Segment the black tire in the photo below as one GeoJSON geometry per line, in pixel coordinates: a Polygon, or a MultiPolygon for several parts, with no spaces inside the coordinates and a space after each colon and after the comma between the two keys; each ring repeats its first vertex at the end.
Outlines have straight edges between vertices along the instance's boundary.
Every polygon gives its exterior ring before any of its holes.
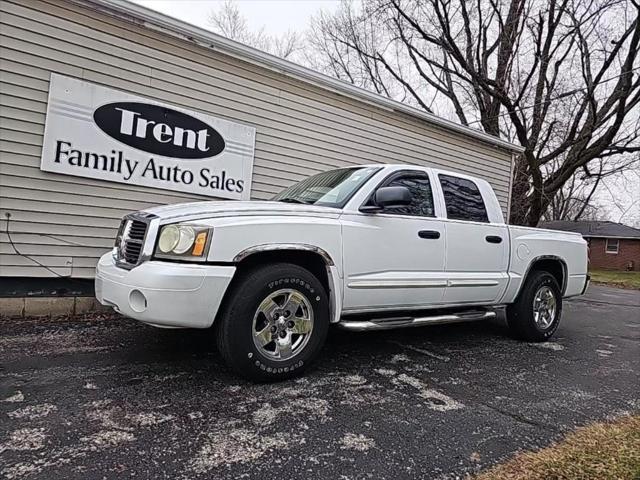
{"type": "Polygon", "coordinates": [[[558,328],[562,312],[562,296],[560,288],[554,276],[544,271],[534,271],[529,274],[516,301],[507,307],[507,322],[510,329],[516,338],[531,342],[543,342],[549,340],[558,328]],[[548,289],[553,293],[555,304],[555,310],[553,318],[546,327],[535,321],[534,300],[540,289],[548,289]]]}
{"type": "MultiPolygon", "coordinates": [[[[300,375],[317,357],[325,342],[329,325],[329,301],[327,292],[320,281],[309,271],[295,264],[280,263],[259,266],[244,272],[234,283],[225,299],[222,309],[216,321],[216,338],[219,352],[229,367],[246,379],[259,382],[267,382],[280,381],[300,375]],[[265,299],[284,290],[293,291],[305,297],[312,311],[313,324],[308,338],[290,359],[280,359],[272,358],[255,344],[254,337],[254,320],[254,316],[265,299]]],[[[256,317],[258,321],[264,322],[263,318],[256,317]]],[[[289,339],[299,337],[290,335],[289,339]]],[[[287,328],[281,325],[276,328],[287,328]]],[[[282,319],[286,312],[282,311],[282,319]]]]}

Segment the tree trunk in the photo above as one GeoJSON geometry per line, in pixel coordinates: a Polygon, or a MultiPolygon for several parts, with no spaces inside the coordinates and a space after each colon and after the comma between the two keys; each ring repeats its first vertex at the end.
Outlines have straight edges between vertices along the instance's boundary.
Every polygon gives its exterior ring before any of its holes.
{"type": "Polygon", "coordinates": [[[529,176],[527,170],[527,166],[522,156],[516,159],[511,195],[511,203],[509,223],[516,225],[526,225],[526,214],[529,209],[528,194],[530,187],[529,176]]]}

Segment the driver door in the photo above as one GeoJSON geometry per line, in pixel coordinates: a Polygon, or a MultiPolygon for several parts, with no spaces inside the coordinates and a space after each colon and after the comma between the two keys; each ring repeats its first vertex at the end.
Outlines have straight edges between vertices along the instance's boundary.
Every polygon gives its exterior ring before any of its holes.
{"type": "Polygon", "coordinates": [[[378,186],[402,186],[407,188],[413,197],[410,205],[388,208],[378,213],[348,213],[342,216],[344,272],[344,313],[370,310],[420,308],[442,302],[447,282],[445,271],[445,245],[446,237],[443,221],[435,217],[434,204],[429,176],[425,171],[408,170],[393,173],[378,186]]]}

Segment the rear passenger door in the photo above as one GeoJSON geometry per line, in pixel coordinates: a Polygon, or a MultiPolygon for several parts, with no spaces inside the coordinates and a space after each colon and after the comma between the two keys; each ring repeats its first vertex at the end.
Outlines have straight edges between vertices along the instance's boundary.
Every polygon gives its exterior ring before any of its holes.
{"type": "Polygon", "coordinates": [[[445,222],[446,242],[445,268],[448,280],[444,298],[446,304],[456,304],[494,302],[503,292],[507,283],[507,275],[509,244],[508,230],[504,223],[490,223],[485,200],[477,183],[471,179],[441,173],[437,175],[444,200],[447,218],[445,222]]]}

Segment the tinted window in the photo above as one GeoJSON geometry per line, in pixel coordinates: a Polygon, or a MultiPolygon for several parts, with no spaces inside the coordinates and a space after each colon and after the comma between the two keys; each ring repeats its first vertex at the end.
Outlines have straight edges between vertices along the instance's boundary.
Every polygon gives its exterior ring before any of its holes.
{"type": "Polygon", "coordinates": [[[476,184],[469,180],[457,177],[445,175],[439,175],[439,179],[441,184],[444,196],[448,219],[455,219],[482,222],[489,222],[485,206],[480,192],[476,184]]]}
{"type": "Polygon", "coordinates": [[[412,201],[410,205],[385,209],[385,213],[404,215],[421,216],[434,216],[434,210],[432,192],[428,176],[420,174],[404,174],[384,183],[383,186],[402,186],[408,188],[412,197],[412,201]]]}

